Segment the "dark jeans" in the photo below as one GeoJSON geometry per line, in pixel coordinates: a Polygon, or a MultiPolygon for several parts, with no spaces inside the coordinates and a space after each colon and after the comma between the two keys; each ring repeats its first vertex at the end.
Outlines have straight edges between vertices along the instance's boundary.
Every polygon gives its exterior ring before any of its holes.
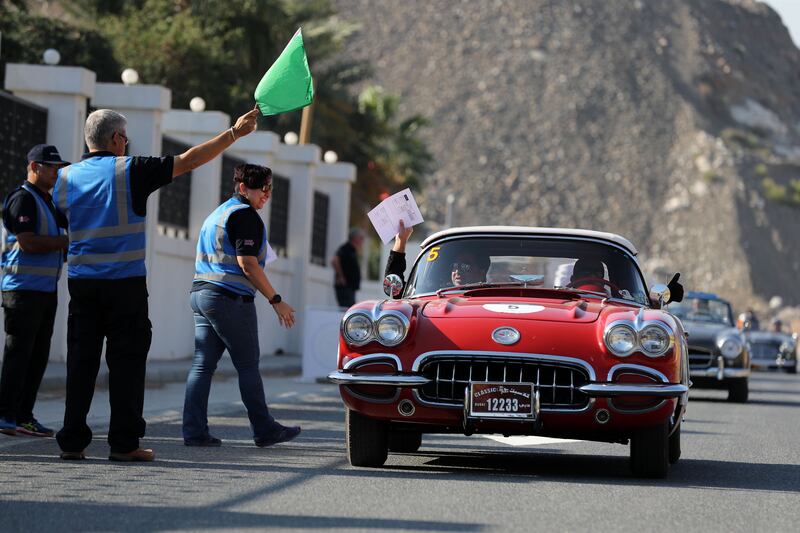
{"type": "Polygon", "coordinates": [[[208,437],[207,410],[211,381],[218,362],[226,348],[237,371],[241,397],[247,411],[255,440],[270,440],[280,428],[271,415],[267,406],[259,366],[260,352],[259,348],[256,310],[253,301],[245,301],[240,297],[235,298],[218,291],[203,289],[191,293],[190,300],[195,322],[195,353],[193,363],[187,379],[183,419],[183,437],[187,440],[202,440],[208,437]]]}
{"type": "Polygon", "coordinates": [[[342,286],[334,286],[335,290],[337,302],[340,307],[350,307],[355,304],[355,300],[356,290],[348,287],[342,286]]]}
{"type": "Polygon", "coordinates": [[[106,361],[109,372],[109,389],[111,414],[108,439],[112,452],[126,453],[139,448],[139,439],[145,435],[145,422],[142,416],[144,396],[146,361],[151,341],[151,324],[148,317],[148,296],[145,277],[115,280],[99,280],[69,279],[68,284],[71,298],[69,306],[66,403],[63,428],[56,435],[59,445],[63,451],[82,451],[92,441],[92,433],[86,422],[92,400],[102,352],[104,338],[106,341],[106,361]]]}
{"type": "Polygon", "coordinates": [[[6,338],[0,385],[0,417],[15,421],[19,424],[33,420],[33,410],[39,387],[47,365],[57,305],[57,294],[37,291],[7,291],[2,294],[6,338]]]}

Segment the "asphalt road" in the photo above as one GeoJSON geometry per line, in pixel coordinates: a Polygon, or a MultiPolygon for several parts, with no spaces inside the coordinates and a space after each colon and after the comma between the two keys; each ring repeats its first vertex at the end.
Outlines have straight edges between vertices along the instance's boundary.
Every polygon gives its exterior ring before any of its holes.
{"type": "MultiPolygon", "coordinates": [[[[211,431],[225,441],[220,449],[185,448],[179,435],[183,384],[147,391],[148,436],[142,444],[155,449],[158,461],[148,464],[123,464],[108,462],[103,422],[107,414],[107,396],[100,390],[95,399],[94,423],[97,430],[86,461],[77,463],[60,461],[55,440],[0,436],[0,529],[4,531],[144,531],[303,529],[457,531],[798,531],[800,525],[800,378],[773,373],[756,375],[751,382],[751,401],[746,404],[728,404],[723,392],[694,390],[683,430],[683,456],[664,481],[633,479],[627,466],[627,446],[576,441],[553,441],[531,438],[493,439],[481,437],[425,436],[420,453],[391,456],[383,469],[358,469],[348,466],[344,451],[343,410],[334,386],[297,383],[291,379],[267,379],[268,398],[278,420],[303,425],[303,434],[294,442],[262,450],[253,446],[235,380],[213,383],[211,431]]],[[[50,421],[60,418],[61,398],[51,397],[40,401],[39,418],[50,421]]]]}

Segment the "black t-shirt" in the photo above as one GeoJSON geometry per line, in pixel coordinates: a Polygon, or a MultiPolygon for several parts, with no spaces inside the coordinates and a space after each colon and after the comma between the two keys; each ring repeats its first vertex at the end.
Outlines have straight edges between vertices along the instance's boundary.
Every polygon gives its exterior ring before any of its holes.
{"type": "MultiPolygon", "coordinates": [[[[149,195],[164,186],[173,182],[174,156],[153,157],[141,156],[133,156],[131,160],[130,179],[130,190],[132,202],[132,208],[134,213],[142,217],[146,216],[146,205],[149,195]]],[[[112,152],[102,151],[88,153],[82,156],[82,160],[102,156],[114,156],[112,152]]]]}
{"type": "MultiPolygon", "coordinates": [[[[258,256],[264,234],[264,223],[255,208],[250,208],[235,210],[228,218],[226,225],[226,230],[229,241],[236,251],[236,256],[258,256]]],[[[234,293],[212,283],[204,281],[195,281],[192,286],[192,292],[203,289],[218,291],[234,295],[234,293]]],[[[237,194],[236,198],[245,203],[249,203],[245,197],[237,194]]]]}
{"type": "Polygon", "coordinates": [[[346,282],[345,287],[355,290],[359,290],[361,275],[358,259],[357,252],[354,246],[349,241],[338,248],[336,254],[339,258],[340,265],[346,282]]]}
{"type": "MultiPolygon", "coordinates": [[[[9,194],[8,203],[3,213],[3,223],[8,231],[15,235],[28,232],[36,233],[38,225],[38,210],[35,198],[27,189],[20,187],[9,194]]],[[[50,209],[56,220],[58,227],[67,229],[67,218],[54,205],[50,194],[42,191],[35,186],[30,187],[34,190],[50,209]]]]}

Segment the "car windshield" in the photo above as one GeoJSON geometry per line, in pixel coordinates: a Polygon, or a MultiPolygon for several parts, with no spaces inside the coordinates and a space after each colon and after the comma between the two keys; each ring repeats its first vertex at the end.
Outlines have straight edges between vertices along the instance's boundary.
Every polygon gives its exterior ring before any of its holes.
{"type": "Polygon", "coordinates": [[[674,302],[669,304],[668,311],[683,320],[721,324],[729,326],[733,325],[731,319],[732,314],[729,303],[725,301],[705,298],[689,297],[685,297],[682,302],[674,302]]]}
{"type": "Polygon", "coordinates": [[[615,246],[594,241],[527,237],[472,237],[451,240],[435,244],[425,249],[412,270],[406,290],[406,296],[434,293],[443,289],[464,286],[479,286],[487,284],[512,285],[553,289],[570,289],[633,301],[646,306],[648,302],[642,276],[636,263],[630,254],[615,246]]]}

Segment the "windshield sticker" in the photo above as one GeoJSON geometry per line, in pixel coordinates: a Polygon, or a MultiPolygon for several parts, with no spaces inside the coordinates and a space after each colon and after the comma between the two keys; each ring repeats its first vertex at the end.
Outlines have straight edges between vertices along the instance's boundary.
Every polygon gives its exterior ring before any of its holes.
{"type": "Polygon", "coordinates": [[[436,260],[437,259],[439,255],[438,251],[439,251],[441,247],[440,246],[436,246],[431,249],[427,259],[428,262],[432,262],[436,260]]]}
{"type": "Polygon", "coordinates": [[[522,304],[486,304],[482,306],[489,312],[511,314],[530,314],[539,312],[544,310],[546,308],[540,305],[522,304]]]}

